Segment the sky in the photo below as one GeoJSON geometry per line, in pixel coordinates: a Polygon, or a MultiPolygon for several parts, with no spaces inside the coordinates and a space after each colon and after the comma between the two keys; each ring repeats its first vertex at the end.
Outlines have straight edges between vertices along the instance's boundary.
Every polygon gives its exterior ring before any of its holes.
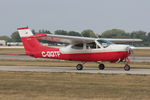
{"type": "Polygon", "coordinates": [[[52,32],[56,31],[54,30],[62,29],[68,31],[74,31],[81,32],[86,29],[92,29],[95,33],[100,34],[105,31],[108,30],[116,28],[125,30],[126,32],[130,32],[134,31],[141,30],[148,32],[150,32],[150,0],[0,0],[0,35],[11,35],[13,31],[14,32],[18,30],[16,29],[19,27],[29,26],[30,29],[34,29],[37,31],[40,29],[44,29],[49,30],[52,32]]]}

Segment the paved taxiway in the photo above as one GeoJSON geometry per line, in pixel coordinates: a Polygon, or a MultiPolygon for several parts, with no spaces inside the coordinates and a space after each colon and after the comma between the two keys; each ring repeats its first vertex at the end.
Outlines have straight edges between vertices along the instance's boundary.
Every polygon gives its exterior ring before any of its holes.
{"type": "Polygon", "coordinates": [[[137,74],[146,75],[150,75],[150,69],[141,69],[133,68],[129,71],[124,71],[124,69],[122,68],[107,68],[104,70],[100,70],[97,68],[85,68],[82,70],[76,70],[76,68],[74,67],[50,67],[34,66],[0,66],[0,71],[22,71],[37,72],[68,72],[83,73],[96,73],[111,74],[137,74]]]}

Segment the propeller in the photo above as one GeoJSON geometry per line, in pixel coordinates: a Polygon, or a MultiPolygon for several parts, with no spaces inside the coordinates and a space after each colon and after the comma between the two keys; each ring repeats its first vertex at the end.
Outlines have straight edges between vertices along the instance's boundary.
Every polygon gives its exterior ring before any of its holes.
{"type": "Polygon", "coordinates": [[[128,53],[132,54],[131,55],[131,59],[134,63],[135,59],[135,56],[134,51],[135,47],[133,46],[128,46],[127,49],[128,53]]]}

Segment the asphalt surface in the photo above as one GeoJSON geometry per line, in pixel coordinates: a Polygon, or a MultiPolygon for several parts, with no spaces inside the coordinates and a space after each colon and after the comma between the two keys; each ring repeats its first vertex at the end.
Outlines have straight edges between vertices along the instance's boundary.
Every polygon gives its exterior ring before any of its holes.
{"type": "Polygon", "coordinates": [[[22,71],[37,72],[68,72],[83,73],[96,73],[111,74],[135,74],[146,75],[150,75],[150,69],[139,69],[135,68],[137,69],[134,68],[129,71],[126,71],[122,68],[107,68],[104,70],[100,70],[97,68],[85,68],[82,70],[76,70],[76,68],[74,67],[50,67],[34,66],[0,66],[0,71],[22,71]]]}
{"type": "MultiPolygon", "coordinates": [[[[23,55],[19,56],[21,55],[18,56],[14,55],[0,55],[0,59],[9,60],[7,59],[12,60],[53,60],[55,59],[50,59],[36,58],[32,57],[23,55]]],[[[136,57],[132,58],[134,57],[129,57],[132,62],[150,62],[150,57],[136,57]]]]}

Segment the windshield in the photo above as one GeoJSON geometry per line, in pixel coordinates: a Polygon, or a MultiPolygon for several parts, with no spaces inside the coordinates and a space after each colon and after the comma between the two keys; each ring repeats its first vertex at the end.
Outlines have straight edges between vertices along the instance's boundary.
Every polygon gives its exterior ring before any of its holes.
{"type": "Polygon", "coordinates": [[[112,44],[114,44],[112,42],[105,40],[96,40],[105,48],[111,45],[112,44]]]}

